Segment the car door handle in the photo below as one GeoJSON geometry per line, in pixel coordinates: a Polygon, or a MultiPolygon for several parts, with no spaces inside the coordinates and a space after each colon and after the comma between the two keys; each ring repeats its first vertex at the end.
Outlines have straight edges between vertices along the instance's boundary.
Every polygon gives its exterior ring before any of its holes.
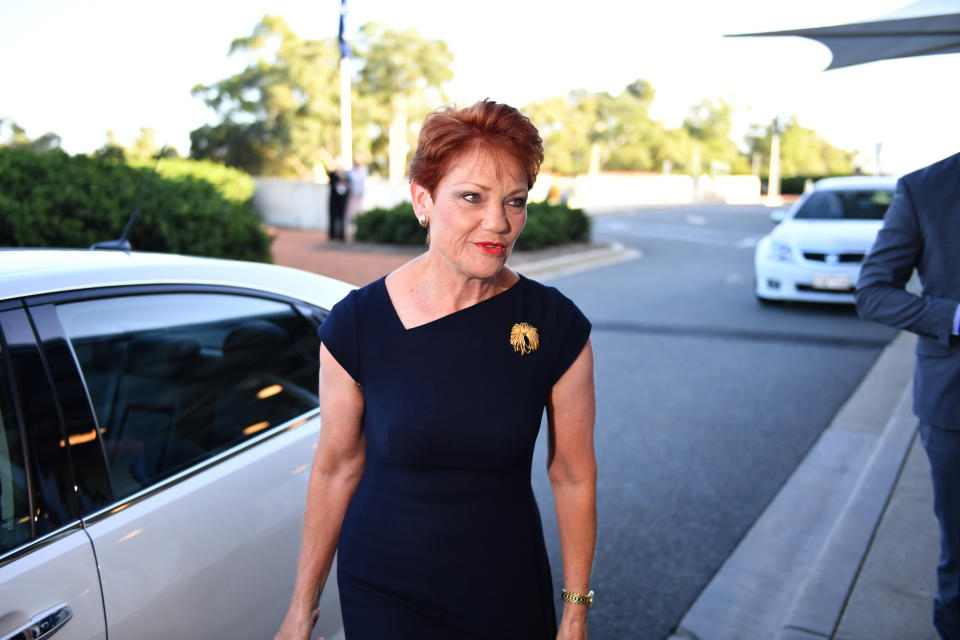
{"type": "Polygon", "coordinates": [[[74,616],[71,607],[66,604],[61,604],[35,616],[30,622],[11,634],[4,636],[2,640],[38,640],[47,638],[51,636],[68,622],[74,616]]]}

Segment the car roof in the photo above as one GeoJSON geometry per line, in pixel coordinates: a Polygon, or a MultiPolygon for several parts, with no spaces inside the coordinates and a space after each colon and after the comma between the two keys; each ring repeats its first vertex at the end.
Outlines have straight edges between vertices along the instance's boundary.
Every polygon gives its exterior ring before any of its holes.
{"type": "Polygon", "coordinates": [[[216,285],[254,289],[295,298],[328,308],[354,288],[351,284],[301,270],[268,264],[167,254],[110,250],[56,249],[18,249],[0,249],[0,300],[56,292],[114,286],[157,284],[216,285]]]}
{"type": "Polygon", "coordinates": [[[843,176],[839,177],[824,178],[819,180],[814,183],[814,190],[832,190],[887,189],[892,190],[896,187],[897,176],[843,176]]]}

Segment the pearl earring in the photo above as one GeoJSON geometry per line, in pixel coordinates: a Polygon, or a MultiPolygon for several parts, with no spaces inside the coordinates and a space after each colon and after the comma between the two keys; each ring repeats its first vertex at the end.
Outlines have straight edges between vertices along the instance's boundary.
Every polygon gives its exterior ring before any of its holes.
{"type": "Polygon", "coordinates": [[[417,216],[418,221],[421,227],[426,227],[427,225],[426,216],[422,214],[421,214],[417,216]]]}

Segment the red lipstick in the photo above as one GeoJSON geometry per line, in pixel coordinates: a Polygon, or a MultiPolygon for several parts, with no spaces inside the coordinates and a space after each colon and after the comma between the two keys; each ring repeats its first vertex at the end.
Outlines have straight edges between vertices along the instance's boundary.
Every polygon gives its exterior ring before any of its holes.
{"type": "Polygon", "coordinates": [[[493,242],[495,243],[486,243],[478,242],[474,243],[478,248],[488,254],[493,255],[499,255],[503,253],[505,249],[505,245],[502,243],[493,242]]]}

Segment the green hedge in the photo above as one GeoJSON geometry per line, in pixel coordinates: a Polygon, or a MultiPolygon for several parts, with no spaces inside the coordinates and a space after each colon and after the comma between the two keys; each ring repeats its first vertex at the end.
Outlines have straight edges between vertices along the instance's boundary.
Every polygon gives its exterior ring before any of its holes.
{"type": "Polygon", "coordinates": [[[132,166],[116,161],[58,152],[45,154],[0,147],[0,246],[88,247],[97,242],[115,239],[121,235],[145,185],[149,181],[130,240],[134,250],[164,252],[270,262],[270,239],[250,201],[254,181],[240,172],[205,163],[165,159],[160,161],[157,176],[150,177],[152,166],[132,166]]]}
{"type": "Polygon", "coordinates": [[[248,203],[253,197],[256,185],[252,177],[242,171],[206,160],[194,160],[182,158],[164,158],[157,165],[154,160],[143,162],[129,162],[134,167],[151,169],[157,166],[158,175],[171,180],[182,180],[186,178],[194,178],[203,180],[213,185],[219,194],[229,201],[241,204],[248,203]]]}
{"type": "Polygon", "coordinates": [[[391,209],[379,208],[371,209],[360,214],[355,218],[356,230],[355,234],[358,241],[384,244],[409,245],[413,246],[425,244],[426,233],[416,220],[411,202],[402,202],[391,209]]]}
{"type": "MultiPolygon", "coordinates": [[[[526,226],[517,241],[515,249],[522,251],[534,250],[576,242],[586,242],[590,240],[591,220],[582,210],[569,208],[562,204],[530,203],[527,208],[528,215],[526,226]]],[[[390,209],[376,208],[360,214],[356,219],[356,240],[366,242],[406,245],[424,245],[425,233],[416,220],[411,203],[404,202],[390,209]]]]}
{"type": "Polygon", "coordinates": [[[546,202],[528,204],[527,223],[516,244],[516,248],[521,251],[542,249],[551,246],[590,241],[591,235],[591,219],[580,209],[570,208],[563,204],[552,205],[546,202]]]}

